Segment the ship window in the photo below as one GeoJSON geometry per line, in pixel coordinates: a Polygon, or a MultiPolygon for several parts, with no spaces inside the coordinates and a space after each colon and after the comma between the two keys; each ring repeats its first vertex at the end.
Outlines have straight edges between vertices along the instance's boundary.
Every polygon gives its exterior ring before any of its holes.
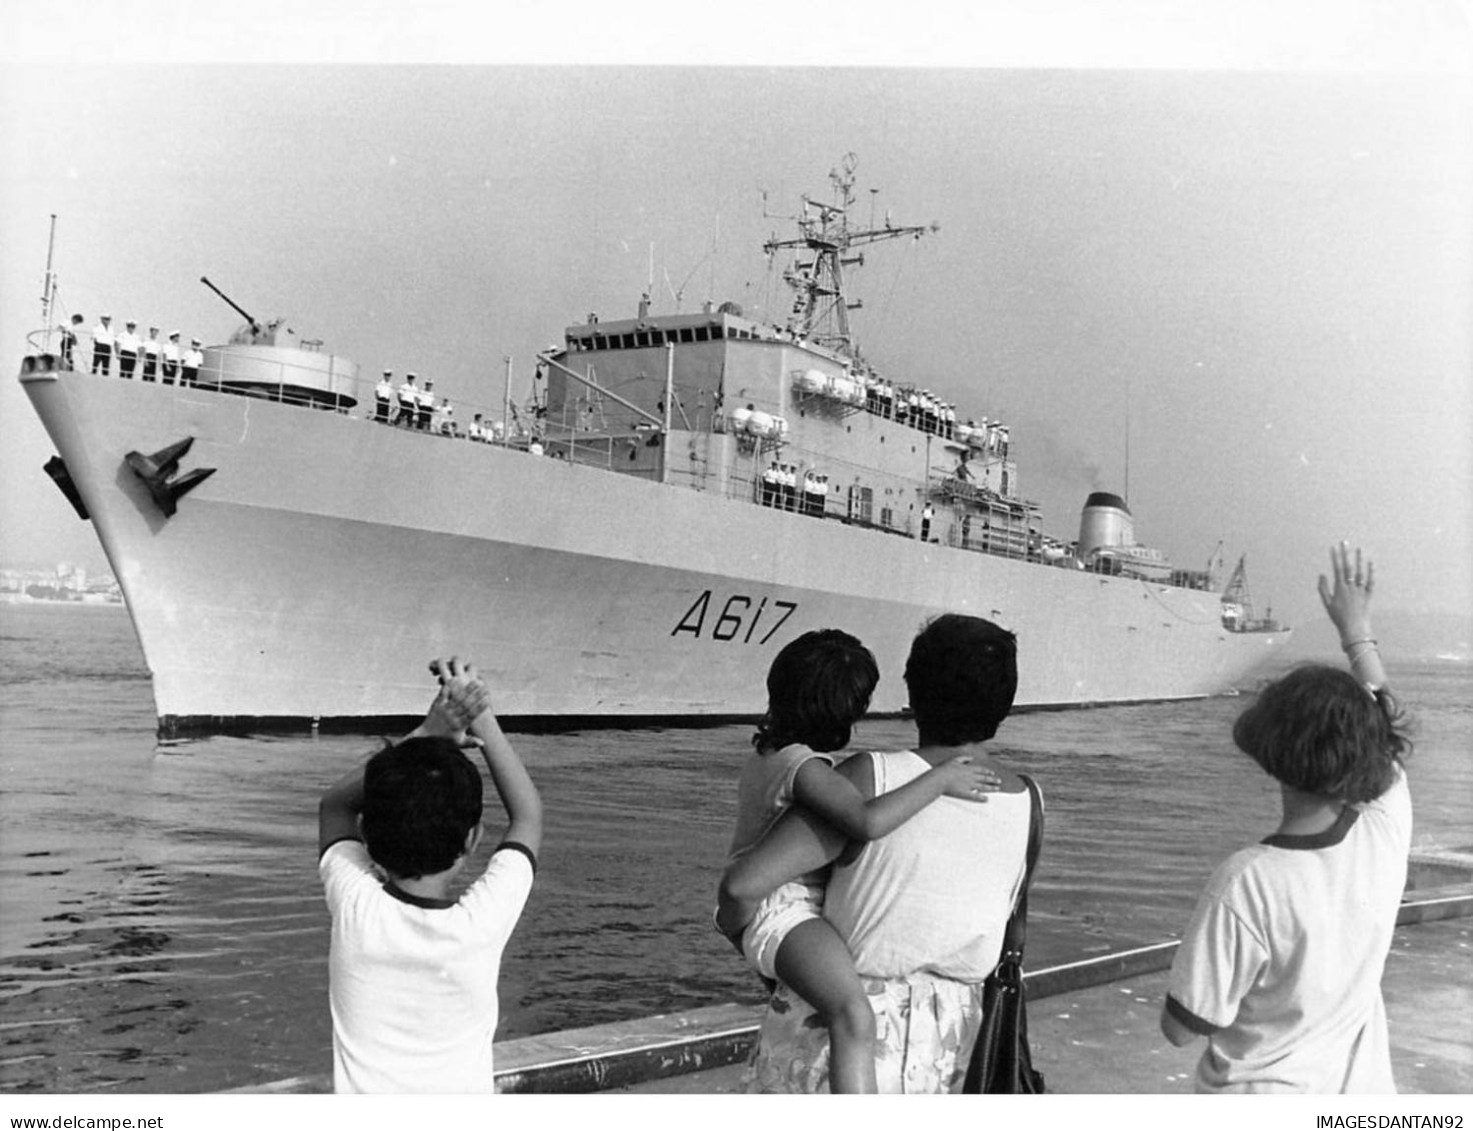
{"type": "Polygon", "coordinates": [[[595,334],[592,339],[592,348],[595,350],[603,350],[607,348],[607,340],[603,335],[595,334]]]}
{"type": "Polygon", "coordinates": [[[685,343],[689,343],[695,340],[692,328],[686,327],[679,330],[679,340],[685,343]]]}
{"type": "Polygon", "coordinates": [[[665,343],[665,333],[660,330],[655,330],[651,332],[651,344],[662,347],[665,343]]]}
{"type": "Polygon", "coordinates": [[[636,347],[642,348],[650,345],[650,333],[643,331],[634,334],[634,343],[636,347]]]}
{"type": "Polygon", "coordinates": [[[633,334],[627,333],[619,336],[619,348],[627,349],[634,348],[635,340],[633,334]]]}
{"type": "Polygon", "coordinates": [[[709,335],[708,328],[703,326],[694,329],[695,340],[703,342],[709,340],[709,335]]]}

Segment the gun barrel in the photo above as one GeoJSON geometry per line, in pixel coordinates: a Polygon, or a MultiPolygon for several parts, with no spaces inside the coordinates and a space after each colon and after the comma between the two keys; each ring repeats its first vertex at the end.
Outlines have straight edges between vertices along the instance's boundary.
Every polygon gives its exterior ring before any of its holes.
{"type": "Polygon", "coordinates": [[[226,295],[205,276],[201,276],[200,281],[215,293],[234,310],[247,320],[255,331],[260,328],[254,317],[237,304],[226,295]]]}

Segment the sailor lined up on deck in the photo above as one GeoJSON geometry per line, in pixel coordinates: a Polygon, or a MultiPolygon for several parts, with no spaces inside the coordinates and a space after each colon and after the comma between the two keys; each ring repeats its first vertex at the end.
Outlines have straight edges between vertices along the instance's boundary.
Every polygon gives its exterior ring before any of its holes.
{"type": "Polygon", "coordinates": [[[203,363],[203,354],[201,350],[201,340],[195,336],[191,341],[191,348],[183,355],[180,386],[193,386],[197,384],[198,373],[203,363]]]}
{"type": "Polygon", "coordinates": [[[137,365],[141,342],[135,332],[136,322],[130,319],[126,321],[124,332],[117,336],[116,345],[119,361],[120,377],[131,380],[137,365]]]}
{"type": "Polygon", "coordinates": [[[814,515],[823,515],[829,490],[829,476],[805,469],[800,483],[797,465],[774,461],[762,472],[760,500],[762,505],[814,515]]]}
{"type": "Polygon", "coordinates": [[[825,513],[827,496],[829,492],[828,475],[809,470],[804,472],[802,508],[803,513],[815,516],[821,516],[825,513]]]}
{"type": "Polygon", "coordinates": [[[398,412],[394,420],[395,426],[402,425],[408,427],[413,427],[417,410],[419,390],[415,383],[417,378],[415,373],[409,371],[404,382],[397,389],[398,412]]]}
{"type": "MultiPolygon", "coordinates": [[[[136,321],[128,319],[124,333],[114,333],[110,315],[104,313],[91,331],[93,345],[92,349],[91,372],[111,376],[111,357],[117,352],[120,377],[131,379],[142,357],[141,377],[143,381],[173,384],[181,368],[180,331],[170,332],[167,341],[159,341],[159,326],[150,326],[147,340],[141,340],[135,333],[136,321]]],[[[185,373],[179,383],[193,385],[203,359],[200,339],[192,338],[192,347],[183,360],[185,373]]],[[[81,314],[74,314],[62,345],[63,356],[69,363],[74,362],[74,351],[84,318],[81,314]]]]}
{"type": "Polygon", "coordinates": [[[74,368],[75,349],[84,319],[82,313],[72,314],[70,326],[62,326],[60,347],[61,357],[65,366],[69,368],[74,368]]]}
{"type": "Polygon", "coordinates": [[[150,326],[148,339],[143,342],[141,348],[143,360],[142,380],[149,382],[156,382],[158,377],[159,362],[161,349],[161,344],[158,340],[159,329],[155,326],[150,326]]]}
{"type": "Polygon", "coordinates": [[[415,421],[416,430],[429,431],[431,417],[435,402],[435,397],[433,391],[433,379],[427,378],[423,388],[419,391],[415,421]]]}
{"type": "Polygon", "coordinates": [[[453,419],[453,410],[447,397],[443,397],[435,412],[434,432],[441,435],[450,436],[455,435],[455,423],[453,419]]]}
{"type": "Polygon", "coordinates": [[[111,315],[103,314],[92,331],[93,345],[91,372],[95,374],[101,372],[105,375],[110,375],[111,359],[114,342],[114,332],[111,326],[111,315]]]}
{"type": "Polygon", "coordinates": [[[389,423],[390,404],[394,397],[394,389],[391,378],[392,370],[385,369],[375,388],[375,408],[374,419],[378,422],[389,423]]]}
{"type": "Polygon", "coordinates": [[[767,469],[763,471],[761,478],[761,504],[765,506],[775,506],[779,505],[782,474],[779,465],[776,461],[772,461],[767,469]]]}
{"type": "Polygon", "coordinates": [[[162,363],[161,364],[162,380],[164,384],[173,384],[178,374],[180,363],[180,350],[179,346],[180,332],[176,330],[170,333],[161,350],[162,363]]]}

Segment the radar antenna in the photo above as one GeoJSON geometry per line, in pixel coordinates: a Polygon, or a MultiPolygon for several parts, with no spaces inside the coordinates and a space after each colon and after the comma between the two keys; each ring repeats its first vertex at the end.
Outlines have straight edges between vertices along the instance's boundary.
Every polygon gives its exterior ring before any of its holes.
{"type": "Polygon", "coordinates": [[[863,303],[846,299],[844,268],[863,266],[864,254],[849,254],[852,248],[904,236],[918,239],[929,232],[939,231],[939,223],[926,226],[892,226],[887,215],[884,227],[860,229],[850,227],[849,210],[855,202],[853,191],[857,158],[852,152],[845,155],[839,168],[830,172],[834,202],[828,205],[803,195],[801,214],[795,218],[800,235],[792,239],[769,239],[763,246],[769,256],[783,248],[799,252],[782,278],[796,292],[788,326],[796,334],[852,357],[856,353],[847,313],[863,303]]]}

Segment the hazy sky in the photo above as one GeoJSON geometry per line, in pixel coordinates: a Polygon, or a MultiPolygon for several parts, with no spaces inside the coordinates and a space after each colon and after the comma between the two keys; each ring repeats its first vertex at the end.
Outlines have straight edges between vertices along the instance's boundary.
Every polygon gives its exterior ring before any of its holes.
{"type": "MultiPolygon", "coordinates": [[[[371,372],[387,367],[430,375],[464,412],[500,402],[504,355],[511,355],[517,396],[525,396],[533,351],[559,340],[567,323],[632,315],[652,263],[656,311],[693,310],[706,298],[780,315],[789,298],[760,248],[806,192],[827,200],[827,174],[849,151],[858,155],[859,218],[940,224],[940,233],[868,252],[856,293],[866,304],[854,317],[861,344],[878,366],[954,399],[963,416],[1000,416],[1011,424],[1024,494],[1043,502],[1048,532],[1068,539],[1077,533],[1078,507],[1098,487],[1123,493],[1129,419],[1129,498],[1140,538],[1192,566],[1204,565],[1221,538],[1228,560],[1248,554],[1255,598],[1295,622],[1317,616],[1311,578],[1342,536],[1364,541],[1397,608],[1473,612],[1473,98],[1466,63],[1460,73],[1442,64],[1467,42],[1457,7],[1410,4],[1388,24],[1350,25],[1319,4],[1300,41],[1252,39],[1250,18],[1293,6],[1236,5],[1237,18],[1189,29],[1170,22],[1180,5],[1134,4],[1164,45],[1152,56],[1139,41],[1072,66],[1080,22],[1050,48],[994,64],[985,51],[957,51],[957,36],[998,32],[976,14],[928,18],[919,4],[890,27],[871,11],[850,55],[826,46],[793,53],[790,37],[747,29],[735,56],[706,49],[728,24],[684,18],[652,32],[645,53],[624,20],[479,51],[448,41],[438,51],[393,45],[395,24],[366,20],[325,42],[325,24],[271,46],[269,27],[237,41],[175,24],[99,45],[92,20],[72,24],[80,39],[51,38],[70,7],[36,16],[13,42],[88,66],[21,65],[14,58],[0,72],[0,327],[12,376],[39,319],[49,214],[58,214],[55,265],[62,314],[101,312],[223,341],[240,319],[198,282],[202,274],[259,318],[281,316],[371,372]],[[497,58],[497,65],[379,65],[358,60],[497,58]],[[258,63],[330,55],[354,65],[258,63]],[[150,56],[177,58],[186,43],[203,63],[141,62],[150,56]],[[599,52],[596,32],[607,28],[619,51],[599,52]],[[571,55],[600,65],[543,66],[571,55]]],[[[53,450],[13,376],[0,379],[0,561],[103,561],[89,527],[79,521],[39,467],[53,450]]]]}

